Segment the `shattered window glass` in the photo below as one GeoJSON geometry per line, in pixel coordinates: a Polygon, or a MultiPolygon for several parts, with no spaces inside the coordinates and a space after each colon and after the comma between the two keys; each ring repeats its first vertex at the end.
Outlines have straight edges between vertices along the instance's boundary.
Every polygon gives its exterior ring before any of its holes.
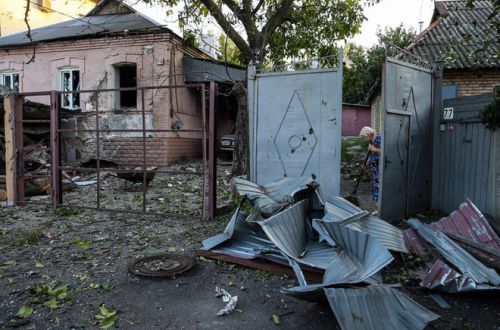
{"type": "Polygon", "coordinates": [[[67,69],[65,70],[61,70],[61,91],[66,92],[61,94],[61,103],[62,107],[69,109],[80,109],[80,93],[71,93],[71,91],[76,91],[80,90],[80,84],[79,69],[67,69]]]}

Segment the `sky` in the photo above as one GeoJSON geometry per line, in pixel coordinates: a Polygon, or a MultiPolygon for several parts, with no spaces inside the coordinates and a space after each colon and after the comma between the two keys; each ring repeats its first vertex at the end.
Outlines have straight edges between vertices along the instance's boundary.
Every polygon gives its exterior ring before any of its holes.
{"type": "MultiPolygon", "coordinates": [[[[433,0],[381,0],[379,3],[365,8],[364,15],[368,18],[362,25],[361,32],[349,41],[368,48],[374,45],[377,41],[376,32],[378,27],[383,30],[386,27],[396,27],[402,23],[407,27],[413,27],[416,32],[420,32],[419,22],[423,21],[422,29],[425,29],[429,24],[433,12],[434,4],[433,0]]],[[[133,6],[138,11],[152,18],[158,22],[166,25],[176,33],[181,34],[177,23],[175,14],[167,17],[166,12],[168,8],[156,6],[152,7],[147,5],[140,1],[134,0],[127,0],[126,2],[133,6]]],[[[215,34],[219,34],[218,28],[214,28],[215,34]]]]}

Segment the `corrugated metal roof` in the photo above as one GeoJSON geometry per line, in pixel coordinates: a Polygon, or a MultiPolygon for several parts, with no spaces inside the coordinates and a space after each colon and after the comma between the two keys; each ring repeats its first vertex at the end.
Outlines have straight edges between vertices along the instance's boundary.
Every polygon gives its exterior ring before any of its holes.
{"type": "Polygon", "coordinates": [[[377,217],[370,215],[353,204],[342,198],[338,197],[330,197],[325,204],[325,215],[322,220],[332,221],[345,226],[351,229],[372,235],[379,240],[381,244],[391,250],[405,253],[409,253],[404,241],[402,230],[393,226],[387,222],[377,217]]]}
{"type": "Polygon", "coordinates": [[[378,329],[382,330],[391,329],[424,329],[428,323],[440,317],[417,303],[403,293],[389,286],[370,286],[365,288],[337,288],[325,289],[325,293],[338,322],[342,329],[367,329],[371,330],[378,329]]]}
{"type": "MultiPolygon", "coordinates": [[[[118,14],[108,15],[88,16],[51,25],[32,30],[31,35],[34,43],[67,39],[73,39],[113,33],[123,33],[126,29],[132,33],[135,31],[152,29],[153,30],[167,32],[173,34],[172,30],[159,26],[138,13],[131,13],[127,14],[118,14]]],[[[0,38],[0,47],[5,48],[11,46],[19,46],[31,44],[31,40],[27,37],[25,32],[5,36],[0,38]]]]}
{"type": "Polygon", "coordinates": [[[486,267],[443,233],[439,231],[432,229],[432,227],[424,224],[417,219],[410,219],[409,224],[428,242],[434,246],[443,257],[455,266],[465,275],[470,277],[477,283],[492,284],[496,286],[500,286],[500,277],[494,269],[486,267]]]}
{"type": "Polygon", "coordinates": [[[183,57],[183,63],[184,81],[187,83],[199,83],[213,81],[228,83],[240,82],[246,79],[246,73],[245,68],[216,61],[198,59],[198,58],[187,57],[183,57]]]}
{"type": "Polygon", "coordinates": [[[437,58],[444,60],[445,68],[449,69],[482,68],[500,67],[500,60],[498,50],[499,45],[497,31],[491,24],[496,20],[498,23],[498,18],[487,19],[493,13],[494,7],[493,1],[481,0],[474,1],[472,8],[467,7],[468,0],[448,0],[444,1],[436,1],[436,7],[439,14],[426,30],[420,33],[400,57],[408,56],[405,52],[417,56],[432,64],[437,58]]]}

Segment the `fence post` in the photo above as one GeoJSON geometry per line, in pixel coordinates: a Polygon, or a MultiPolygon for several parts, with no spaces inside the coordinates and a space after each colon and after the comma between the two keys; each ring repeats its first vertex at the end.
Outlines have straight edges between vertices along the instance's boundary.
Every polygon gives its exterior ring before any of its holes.
{"type": "Polygon", "coordinates": [[[6,196],[8,206],[14,206],[21,205],[24,201],[24,175],[23,152],[23,127],[22,123],[23,119],[22,97],[15,93],[4,98],[4,107],[5,111],[4,116],[5,144],[5,159],[6,181],[6,196]]]}
{"type": "Polygon", "coordinates": [[[58,102],[58,93],[55,91],[51,91],[50,98],[50,139],[51,161],[51,175],[52,197],[52,205],[56,208],[62,204],[62,187],[60,163],[61,159],[60,136],[59,127],[60,129],[60,120],[58,102]]]}
{"type": "Polygon", "coordinates": [[[209,169],[208,178],[208,219],[214,219],[216,212],[216,163],[215,146],[216,142],[215,123],[215,99],[217,87],[215,82],[211,80],[210,84],[209,105],[209,137],[208,158],[209,156],[208,165],[209,169]]]}

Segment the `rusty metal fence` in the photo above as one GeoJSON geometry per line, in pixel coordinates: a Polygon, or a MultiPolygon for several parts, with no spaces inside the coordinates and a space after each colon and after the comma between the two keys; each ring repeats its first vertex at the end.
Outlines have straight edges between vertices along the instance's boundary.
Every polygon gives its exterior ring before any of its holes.
{"type": "MultiPolygon", "coordinates": [[[[23,155],[23,119],[23,103],[25,98],[50,97],[50,140],[48,149],[50,150],[50,204],[55,208],[65,206],[110,211],[121,211],[134,213],[185,216],[182,209],[176,212],[150,207],[151,200],[148,196],[148,185],[152,175],[187,175],[187,181],[194,177],[201,178],[201,187],[195,191],[200,193],[197,206],[198,212],[191,212],[189,216],[198,216],[202,219],[212,219],[215,215],[216,202],[215,145],[215,104],[217,85],[213,81],[208,86],[204,84],[172,86],[160,86],[72,91],[61,92],[57,91],[14,93],[9,96],[6,102],[5,128],[11,128],[5,132],[6,150],[6,185],[8,205],[40,204],[40,201],[25,198],[25,173],[23,155]],[[146,109],[145,93],[162,90],[172,91],[176,89],[186,89],[198,94],[200,119],[199,128],[185,128],[179,127],[159,128],[147,123],[146,116],[154,116],[152,109],[146,109]],[[147,150],[157,151],[150,144],[154,135],[173,135],[188,134],[200,136],[201,162],[199,166],[177,168],[170,166],[155,166],[150,161],[147,150]],[[137,106],[134,112],[140,116],[137,127],[112,128],[103,126],[102,120],[107,111],[101,111],[99,100],[104,93],[118,93],[136,91],[137,106]],[[130,134],[142,147],[142,161],[136,166],[125,166],[111,167],[102,154],[103,140],[109,134],[130,134]],[[112,202],[105,203],[106,194],[112,193],[115,197],[121,193],[114,190],[104,191],[104,174],[113,177],[132,178],[132,181],[140,181],[141,200],[135,200],[141,209],[133,209],[129,207],[114,207],[112,202]],[[90,94],[93,100],[93,108],[85,111],[86,118],[93,117],[94,127],[66,127],[62,125],[63,117],[68,117],[63,113],[60,102],[64,93],[74,95],[90,94]],[[95,164],[91,167],[69,162],[63,156],[63,141],[67,135],[82,134],[95,136],[95,164]],[[63,175],[68,178],[67,173],[78,174],[95,174],[95,189],[88,191],[95,191],[95,202],[92,206],[78,198],[78,192],[67,199],[63,187],[63,175]]],[[[159,197],[160,202],[165,198],[159,197]]],[[[136,184],[134,189],[138,189],[136,184]]]]}

